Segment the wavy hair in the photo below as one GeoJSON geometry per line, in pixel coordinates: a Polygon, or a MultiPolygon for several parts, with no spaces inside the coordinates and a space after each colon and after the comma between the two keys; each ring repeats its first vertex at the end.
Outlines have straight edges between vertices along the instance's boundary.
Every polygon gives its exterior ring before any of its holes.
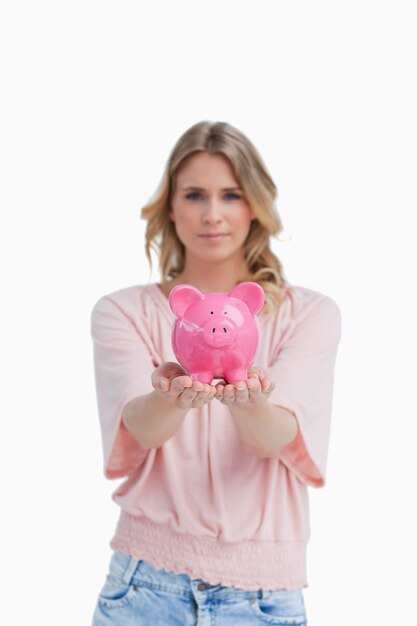
{"type": "Polygon", "coordinates": [[[179,171],[193,155],[199,152],[224,155],[231,164],[236,178],[242,189],[244,196],[255,216],[244,244],[244,256],[247,268],[247,274],[239,278],[238,282],[249,280],[259,283],[265,291],[264,312],[277,308],[281,300],[281,288],[287,284],[280,261],[270,248],[270,236],[277,237],[283,228],[275,203],[278,194],[277,189],[259,153],[249,139],[240,130],[225,122],[202,121],[192,126],[177,140],[168,159],[162,179],[151,201],[141,208],[141,217],[147,221],[145,236],[145,253],[152,269],[151,249],[155,252],[159,259],[159,268],[163,280],[175,278],[183,271],[185,262],[185,248],[177,236],[174,223],[169,219],[170,205],[179,171]]]}

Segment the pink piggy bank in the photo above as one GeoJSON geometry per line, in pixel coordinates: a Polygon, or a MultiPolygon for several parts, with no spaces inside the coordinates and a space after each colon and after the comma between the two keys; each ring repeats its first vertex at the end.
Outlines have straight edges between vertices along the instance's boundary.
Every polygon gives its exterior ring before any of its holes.
{"type": "Polygon", "coordinates": [[[172,346],[178,361],[187,371],[192,379],[210,384],[214,378],[219,378],[231,383],[247,379],[247,370],[253,365],[258,349],[260,336],[258,320],[255,316],[262,308],[264,301],[264,291],[256,282],[241,282],[230,293],[218,292],[203,293],[191,285],[177,285],[169,294],[169,304],[176,317],[172,334],[172,346]]]}

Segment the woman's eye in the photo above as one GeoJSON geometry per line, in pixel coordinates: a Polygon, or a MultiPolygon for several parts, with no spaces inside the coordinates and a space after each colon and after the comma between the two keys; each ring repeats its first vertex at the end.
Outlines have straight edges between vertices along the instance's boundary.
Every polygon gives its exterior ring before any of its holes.
{"type": "Polygon", "coordinates": [[[185,196],[187,198],[185,199],[190,199],[190,200],[194,199],[195,196],[200,196],[202,195],[197,192],[192,192],[190,193],[185,196]]]}
{"type": "MultiPolygon", "coordinates": [[[[189,192],[185,197],[186,199],[193,200],[200,198],[201,198],[201,194],[197,192],[189,192]]],[[[224,195],[226,199],[236,200],[241,198],[241,196],[237,194],[233,193],[228,193],[224,195]]]]}

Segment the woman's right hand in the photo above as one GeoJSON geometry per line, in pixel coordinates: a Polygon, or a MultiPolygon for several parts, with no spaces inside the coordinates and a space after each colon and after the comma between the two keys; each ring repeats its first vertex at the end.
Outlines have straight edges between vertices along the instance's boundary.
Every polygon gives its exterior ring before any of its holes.
{"type": "Polygon", "coordinates": [[[184,409],[197,408],[211,401],[216,393],[216,386],[191,379],[184,368],[177,363],[171,362],[166,362],[157,367],[153,372],[151,380],[156,394],[179,408],[184,409]]]}

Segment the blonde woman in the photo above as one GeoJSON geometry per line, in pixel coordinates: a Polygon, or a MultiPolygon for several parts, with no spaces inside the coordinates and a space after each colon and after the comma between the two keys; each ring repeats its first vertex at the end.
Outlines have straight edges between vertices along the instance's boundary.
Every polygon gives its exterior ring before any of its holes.
{"type": "Polygon", "coordinates": [[[121,513],[111,544],[112,553],[107,576],[96,603],[92,626],[123,625],[258,626],[262,624],[307,624],[302,588],[306,587],[306,549],[309,538],[308,487],[324,485],[336,355],[341,333],[341,310],[331,297],[308,288],[291,284],[284,278],[281,264],[270,248],[270,239],[283,229],[275,204],[277,189],[262,159],[249,138],[228,123],[203,121],[189,128],[175,143],[158,191],[141,213],[147,221],[145,249],[150,261],[152,248],[159,257],[161,282],[127,287],[100,297],[93,308],[91,321],[97,398],[102,437],[105,477],[126,479],[112,495],[121,513]],[[176,361],[170,340],[174,318],[167,299],[172,288],[183,282],[204,291],[230,292],[240,281],[257,281],[265,289],[265,304],[259,315],[261,339],[257,360],[246,380],[231,384],[218,380],[208,384],[192,380],[176,361]]]}

